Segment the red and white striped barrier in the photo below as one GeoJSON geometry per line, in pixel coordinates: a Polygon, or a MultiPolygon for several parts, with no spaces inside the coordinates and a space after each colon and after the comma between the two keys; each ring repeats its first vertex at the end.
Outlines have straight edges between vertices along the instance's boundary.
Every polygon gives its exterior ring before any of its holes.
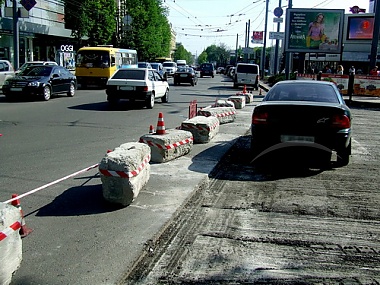
{"type": "MultiPolygon", "coordinates": [[[[228,111],[230,112],[226,112],[218,114],[213,115],[214,116],[217,117],[225,117],[233,115],[237,114],[236,113],[236,111],[228,111]]],[[[207,116],[205,117],[209,116],[212,116],[209,112],[200,110],[199,112],[198,110],[198,115],[207,116]]]]}
{"type": "Polygon", "coordinates": [[[124,178],[131,178],[137,176],[146,166],[149,162],[151,157],[149,156],[151,155],[147,155],[141,164],[136,170],[127,172],[119,171],[114,171],[110,170],[102,169],[99,168],[99,172],[105,176],[119,177],[124,178]]]}
{"type": "Polygon", "coordinates": [[[20,229],[21,227],[21,223],[20,221],[16,221],[11,225],[4,229],[5,230],[0,231],[0,241],[4,240],[6,238],[14,232],[20,229]]]}
{"type": "Polygon", "coordinates": [[[160,149],[165,149],[170,150],[168,149],[173,149],[181,145],[184,145],[189,143],[193,141],[193,139],[192,137],[172,144],[166,145],[162,145],[155,143],[152,141],[146,140],[142,138],[140,138],[139,142],[144,143],[150,146],[154,146],[159,148],[160,149]]]}
{"type": "Polygon", "coordinates": [[[211,131],[215,129],[219,124],[220,123],[214,123],[213,125],[205,127],[203,126],[197,125],[186,123],[182,123],[181,129],[193,129],[203,131],[211,131]]]}

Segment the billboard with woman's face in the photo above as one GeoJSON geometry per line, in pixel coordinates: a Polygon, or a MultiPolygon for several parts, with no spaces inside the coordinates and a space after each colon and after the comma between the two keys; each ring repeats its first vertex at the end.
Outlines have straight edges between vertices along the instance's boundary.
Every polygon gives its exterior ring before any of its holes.
{"type": "Polygon", "coordinates": [[[296,8],[292,9],[287,9],[285,32],[285,51],[290,52],[307,52],[340,53],[342,45],[342,37],[344,13],[344,9],[303,9],[296,8]]]}

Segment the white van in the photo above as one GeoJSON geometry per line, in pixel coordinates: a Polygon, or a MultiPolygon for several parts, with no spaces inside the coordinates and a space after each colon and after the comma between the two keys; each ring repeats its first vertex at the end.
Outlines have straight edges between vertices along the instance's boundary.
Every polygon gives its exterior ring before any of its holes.
{"type": "Polygon", "coordinates": [[[187,64],[186,60],[177,60],[176,62],[178,67],[181,66],[186,66],[187,64]]]}
{"type": "Polygon", "coordinates": [[[242,63],[238,63],[235,69],[234,76],[234,88],[238,88],[237,87],[246,85],[247,86],[251,86],[255,89],[258,90],[259,86],[259,66],[256,64],[242,63]]]}

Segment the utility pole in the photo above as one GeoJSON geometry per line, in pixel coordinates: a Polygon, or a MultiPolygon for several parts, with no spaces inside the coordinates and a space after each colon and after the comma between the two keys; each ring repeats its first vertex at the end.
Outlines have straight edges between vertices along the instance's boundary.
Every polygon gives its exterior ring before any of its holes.
{"type": "MultiPolygon", "coordinates": [[[[278,55],[279,43],[279,39],[276,39],[275,54],[274,59],[275,57],[274,66],[274,74],[275,76],[278,72],[278,55]]],[[[280,22],[278,22],[277,25],[277,32],[280,32],[280,22]]],[[[279,0],[279,5],[277,6],[281,8],[281,0],[279,0]]]]}
{"type": "Polygon", "coordinates": [[[261,75],[263,79],[265,75],[265,66],[266,52],[265,54],[266,46],[267,30],[268,16],[268,12],[269,0],[266,0],[266,4],[265,21],[264,36],[263,49],[262,53],[261,68],[261,75]]]}
{"type": "Polygon", "coordinates": [[[375,13],[375,17],[374,26],[373,35],[371,47],[370,62],[369,70],[370,70],[376,66],[377,58],[377,53],[379,37],[380,15],[380,1],[378,0],[379,1],[375,1],[375,5],[374,9],[375,13]]]}
{"type": "Polygon", "coordinates": [[[13,0],[13,39],[14,39],[13,43],[13,47],[14,53],[13,52],[14,58],[14,67],[16,71],[19,67],[19,32],[18,17],[18,13],[17,0],[13,0]]]}
{"type": "MultiPolygon", "coordinates": [[[[290,62],[291,54],[290,52],[286,52],[285,55],[285,76],[287,81],[289,79],[290,67],[290,62]]],[[[292,0],[288,0],[288,8],[291,9],[292,7],[292,0]]]]}

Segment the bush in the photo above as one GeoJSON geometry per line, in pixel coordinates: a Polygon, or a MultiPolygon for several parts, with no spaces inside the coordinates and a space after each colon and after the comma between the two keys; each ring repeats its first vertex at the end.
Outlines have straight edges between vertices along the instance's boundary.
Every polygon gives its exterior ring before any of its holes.
{"type": "MultiPolygon", "coordinates": [[[[268,77],[267,83],[271,85],[273,85],[277,83],[278,82],[286,80],[286,78],[285,74],[281,73],[282,74],[279,74],[268,77]]],[[[296,78],[296,73],[290,73],[289,79],[291,80],[295,80],[296,78]]]]}

